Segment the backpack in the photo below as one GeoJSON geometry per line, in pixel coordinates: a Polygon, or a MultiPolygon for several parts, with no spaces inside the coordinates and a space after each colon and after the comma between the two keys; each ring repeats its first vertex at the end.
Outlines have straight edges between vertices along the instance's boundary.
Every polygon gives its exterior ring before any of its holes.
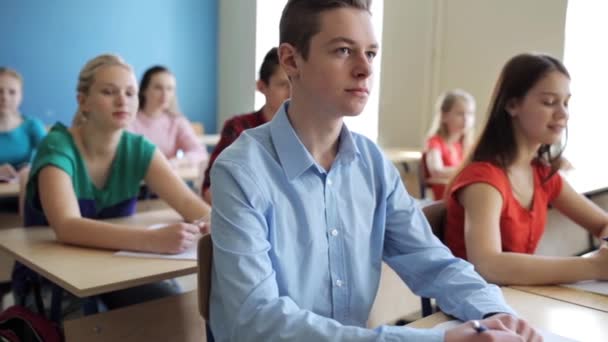
{"type": "Polygon", "coordinates": [[[26,308],[21,306],[15,305],[3,311],[0,315],[0,342],[58,342],[63,341],[63,337],[57,325],[41,315],[34,313],[26,308]]]}

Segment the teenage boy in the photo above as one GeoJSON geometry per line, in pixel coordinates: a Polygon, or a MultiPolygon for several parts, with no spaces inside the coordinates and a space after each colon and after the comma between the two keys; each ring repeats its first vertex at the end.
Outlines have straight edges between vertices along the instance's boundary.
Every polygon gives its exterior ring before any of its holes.
{"type": "Polygon", "coordinates": [[[223,150],[234,142],[244,130],[262,125],[272,119],[282,103],[290,96],[290,83],[288,77],[279,64],[277,48],[275,46],[266,53],[259,71],[259,78],[256,85],[258,91],[264,95],[265,99],[265,103],[263,107],[257,111],[252,113],[239,115],[231,118],[225,122],[221,133],[221,137],[212,154],[204,174],[204,179],[201,191],[204,200],[210,204],[212,203],[212,197],[210,189],[211,183],[210,171],[215,160],[223,150]]]}
{"type": "Polygon", "coordinates": [[[283,12],[280,25],[279,60],[292,83],[292,98],[283,105],[270,123],[247,131],[218,158],[211,172],[214,207],[212,216],[213,262],[210,316],[211,329],[217,341],[536,341],[541,338],[505,304],[498,288],[485,282],[468,263],[453,256],[432,233],[422,213],[405,190],[396,169],[373,142],[348,130],[343,121],[344,116],[357,116],[363,109],[369,96],[373,60],[378,48],[372,29],[368,0],[289,0],[283,12]],[[382,260],[394,269],[416,294],[436,298],[442,310],[463,320],[473,320],[445,332],[390,326],[366,329],[365,325],[377,291],[382,260]]]}

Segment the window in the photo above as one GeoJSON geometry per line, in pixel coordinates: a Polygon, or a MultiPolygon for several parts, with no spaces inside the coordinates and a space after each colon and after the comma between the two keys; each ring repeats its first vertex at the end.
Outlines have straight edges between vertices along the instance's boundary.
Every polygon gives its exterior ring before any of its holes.
{"type": "Polygon", "coordinates": [[[608,46],[603,43],[605,39],[604,34],[608,29],[608,22],[605,17],[608,12],[608,2],[602,1],[568,1],[566,24],[565,52],[564,61],[572,77],[571,86],[572,98],[569,104],[570,110],[570,118],[568,126],[568,143],[565,153],[566,158],[577,168],[596,168],[590,164],[606,159],[601,155],[590,153],[597,150],[602,151],[605,144],[601,137],[605,136],[608,123],[608,115],[604,102],[606,97],[608,74],[608,46]]]}
{"type": "MultiPolygon", "coordinates": [[[[280,18],[283,8],[287,1],[285,0],[258,0],[256,10],[256,68],[254,77],[257,79],[257,73],[264,57],[267,51],[274,46],[278,46],[279,36],[279,24],[280,18]]],[[[373,87],[368,102],[363,112],[357,117],[346,118],[345,121],[350,129],[366,136],[374,141],[377,141],[378,130],[379,93],[380,77],[380,68],[381,54],[377,55],[374,64],[373,87]]],[[[380,47],[382,47],[381,40],[382,34],[383,4],[383,0],[376,0],[372,2],[372,21],[380,47]]],[[[264,102],[263,95],[256,91],[255,98],[255,108],[260,109],[264,102]]]]}

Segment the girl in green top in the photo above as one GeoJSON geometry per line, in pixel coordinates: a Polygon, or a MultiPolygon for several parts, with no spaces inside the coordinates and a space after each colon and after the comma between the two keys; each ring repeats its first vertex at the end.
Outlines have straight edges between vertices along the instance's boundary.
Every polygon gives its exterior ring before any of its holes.
{"type": "MultiPolygon", "coordinates": [[[[25,207],[25,226],[49,224],[54,230],[59,241],[76,245],[101,248],[166,253],[180,253],[195,243],[199,233],[208,233],[208,228],[205,224],[197,225],[189,223],[208,217],[211,209],[174,173],[162,153],[143,137],[124,131],[135,117],[138,107],[137,84],[131,67],[118,57],[111,55],[101,55],[88,62],[81,71],[77,88],[78,110],[72,127],[67,128],[60,124],[55,125],[49,134],[41,143],[33,163],[27,187],[27,195],[25,207]],[[172,224],[156,230],[105,222],[98,219],[132,215],[135,211],[136,198],[141,181],[145,181],[148,186],[184,218],[184,222],[172,224]]],[[[15,271],[14,276],[19,274],[19,265],[15,271]]]]}

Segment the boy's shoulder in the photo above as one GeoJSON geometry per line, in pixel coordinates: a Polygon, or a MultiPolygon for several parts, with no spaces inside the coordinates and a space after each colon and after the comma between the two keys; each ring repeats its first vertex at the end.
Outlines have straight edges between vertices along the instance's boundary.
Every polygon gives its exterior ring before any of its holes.
{"type": "Polygon", "coordinates": [[[228,161],[239,162],[244,162],[252,160],[259,160],[262,154],[266,155],[272,148],[271,138],[269,126],[267,123],[259,126],[245,130],[234,142],[224,149],[218,157],[216,162],[228,161]]]}

